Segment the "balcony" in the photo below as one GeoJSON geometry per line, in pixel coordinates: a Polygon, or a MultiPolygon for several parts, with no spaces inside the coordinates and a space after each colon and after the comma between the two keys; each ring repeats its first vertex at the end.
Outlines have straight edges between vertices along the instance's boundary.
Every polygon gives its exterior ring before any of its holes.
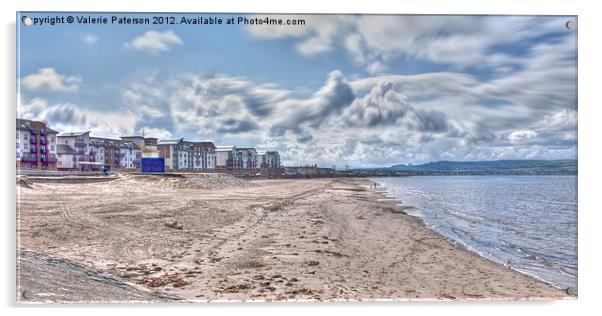
{"type": "Polygon", "coordinates": [[[46,135],[46,130],[45,129],[41,129],[40,132],[41,135],[46,135]]]}
{"type": "Polygon", "coordinates": [[[36,142],[37,142],[35,137],[31,137],[30,139],[30,143],[32,144],[36,144],[36,142]]]}
{"type": "Polygon", "coordinates": [[[76,140],[74,143],[75,146],[78,147],[85,147],[86,144],[85,143],[83,140],[76,140]]]}
{"type": "Polygon", "coordinates": [[[36,162],[37,160],[38,159],[34,156],[23,156],[21,159],[21,161],[26,162],[36,162]]]}
{"type": "Polygon", "coordinates": [[[40,144],[45,145],[46,143],[46,139],[42,138],[40,138],[40,144]]]}

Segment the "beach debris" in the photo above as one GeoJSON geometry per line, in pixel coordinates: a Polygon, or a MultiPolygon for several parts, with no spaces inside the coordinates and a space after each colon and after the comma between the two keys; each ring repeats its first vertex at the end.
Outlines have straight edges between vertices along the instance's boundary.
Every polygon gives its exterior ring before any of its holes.
{"type": "Polygon", "coordinates": [[[31,189],[33,188],[33,182],[31,181],[26,177],[17,177],[16,182],[16,184],[22,187],[28,188],[31,189]]]}
{"type": "Polygon", "coordinates": [[[308,263],[309,266],[315,266],[319,265],[319,261],[314,260],[310,260],[308,263]]]}
{"type": "Polygon", "coordinates": [[[184,279],[180,274],[175,274],[171,275],[168,275],[166,276],[168,281],[173,284],[174,287],[182,287],[189,284],[189,282],[185,280],[184,279]]]}
{"type": "Polygon", "coordinates": [[[185,286],[189,284],[189,282],[184,280],[185,279],[178,279],[177,281],[172,284],[176,287],[181,287],[185,286]]]}
{"type": "Polygon", "coordinates": [[[163,224],[167,227],[181,230],[183,229],[183,225],[178,225],[177,221],[173,221],[173,222],[163,224]]]}
{"type": "Polygon", "coordinates": [[[306,288],[299,288],[301,289],[297,289],[285,292],[286,294],[299,295],[313,295],[317,294],[314,290],[306,288]]]}
{"type": "Polygon", "coordinates": [[[143,281],[143,282],[146,286],[153,287],[158,287],[165,286],[166,284],[162,279],[158,278],[145,278],[143,281]]]}
{"type": "Polygon", "coordinates": [[[252,288],[250,285],[246,284],[236,284],[238,285],[233,285],[225,288],[221,291],[224,293],[237,293],[242,290],[250,289],[252,288]]]}

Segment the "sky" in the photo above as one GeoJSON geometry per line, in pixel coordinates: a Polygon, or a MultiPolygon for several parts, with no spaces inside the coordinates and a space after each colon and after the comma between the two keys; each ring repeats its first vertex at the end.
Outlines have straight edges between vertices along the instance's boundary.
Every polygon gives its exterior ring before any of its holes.
{"type": "MultiPolygon", "coordinates": [[[[17,117],[42,120],[58,131],[91,131],[91,135],[112,137],[143,134],[160,138],[183,138],[190,141],[211,140],[218,145],[233,145],[279,151],[284,165],[375,167],[445,160],[554,159],[577,159],[577,30],[566,26],[568,21],[577,22],[575,17],[545,16],[296,15],[262,15],[258,18],[304,19],[306,25],[196,25],[168,24],[132,25],[64,24],[27,26],[17,23],[17,117]]],[[[160,14],[165,17],[219,17],[224,20],[241,14],[160,14]]],[[[74,16],[126,16],[114,13],[69,13],[74,16]]],[[[55,13],[21,13],[29,17],[68,16],[55,13]]],[[[143,14],[129,14],[130,17],[149,17],[143,14]]]]}

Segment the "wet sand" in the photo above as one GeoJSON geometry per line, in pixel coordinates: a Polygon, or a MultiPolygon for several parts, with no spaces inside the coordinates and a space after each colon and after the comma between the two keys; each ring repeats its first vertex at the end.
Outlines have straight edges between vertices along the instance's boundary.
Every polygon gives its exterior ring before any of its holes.
{"type": "Polygon", "coordinates": [[[165,177],[120,175],[103,181],[28,181],[28,185],[18,185],[18,243],[21,248],[72,260],[95,270],[159,292],[168,293],[192,301],[256,300],[263,301],[299,300],[360,300],[559,299],[570,298],[563,291],[503,266],[489,261],[452,243],[424,226],[419,219],[406,215],[402,206],[385,199],[382,190],[370,188],[371,181],[364,179],[330,179],[245,181],[226,176],[208,175],[165,177]]]}

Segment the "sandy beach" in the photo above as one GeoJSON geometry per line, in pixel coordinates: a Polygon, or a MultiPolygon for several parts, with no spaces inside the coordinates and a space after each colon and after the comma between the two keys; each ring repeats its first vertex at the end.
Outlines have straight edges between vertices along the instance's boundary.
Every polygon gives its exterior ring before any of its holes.
{"type": "MultiPolygon", "coordinates": [[[[17,186],[17,239],[19,248],[76,262],[99,274],[114,277],[147,291],[165,293],[191,301],[255,300],[262,301],[307,300],[329,301],[333,300],[512,299],[561,299],[569,297],[564,291],[485,259],[454,244],[427,228],[419,219],[405,214],[404,207],[385,197],[383,188],[373,189],[368,179],[244,180],[217,174],[161,176],[119,174],[114,176],[91,178],[31,178],[17,186]]],[[[104,290],[93,301],[129,301],[127,292],[120,296],[108,296],[104,290]]],[[[32,289],[31,300],[40,299],[32,289]]],[[[67,296],[55,301],[71,301],[67,296]]]]}

